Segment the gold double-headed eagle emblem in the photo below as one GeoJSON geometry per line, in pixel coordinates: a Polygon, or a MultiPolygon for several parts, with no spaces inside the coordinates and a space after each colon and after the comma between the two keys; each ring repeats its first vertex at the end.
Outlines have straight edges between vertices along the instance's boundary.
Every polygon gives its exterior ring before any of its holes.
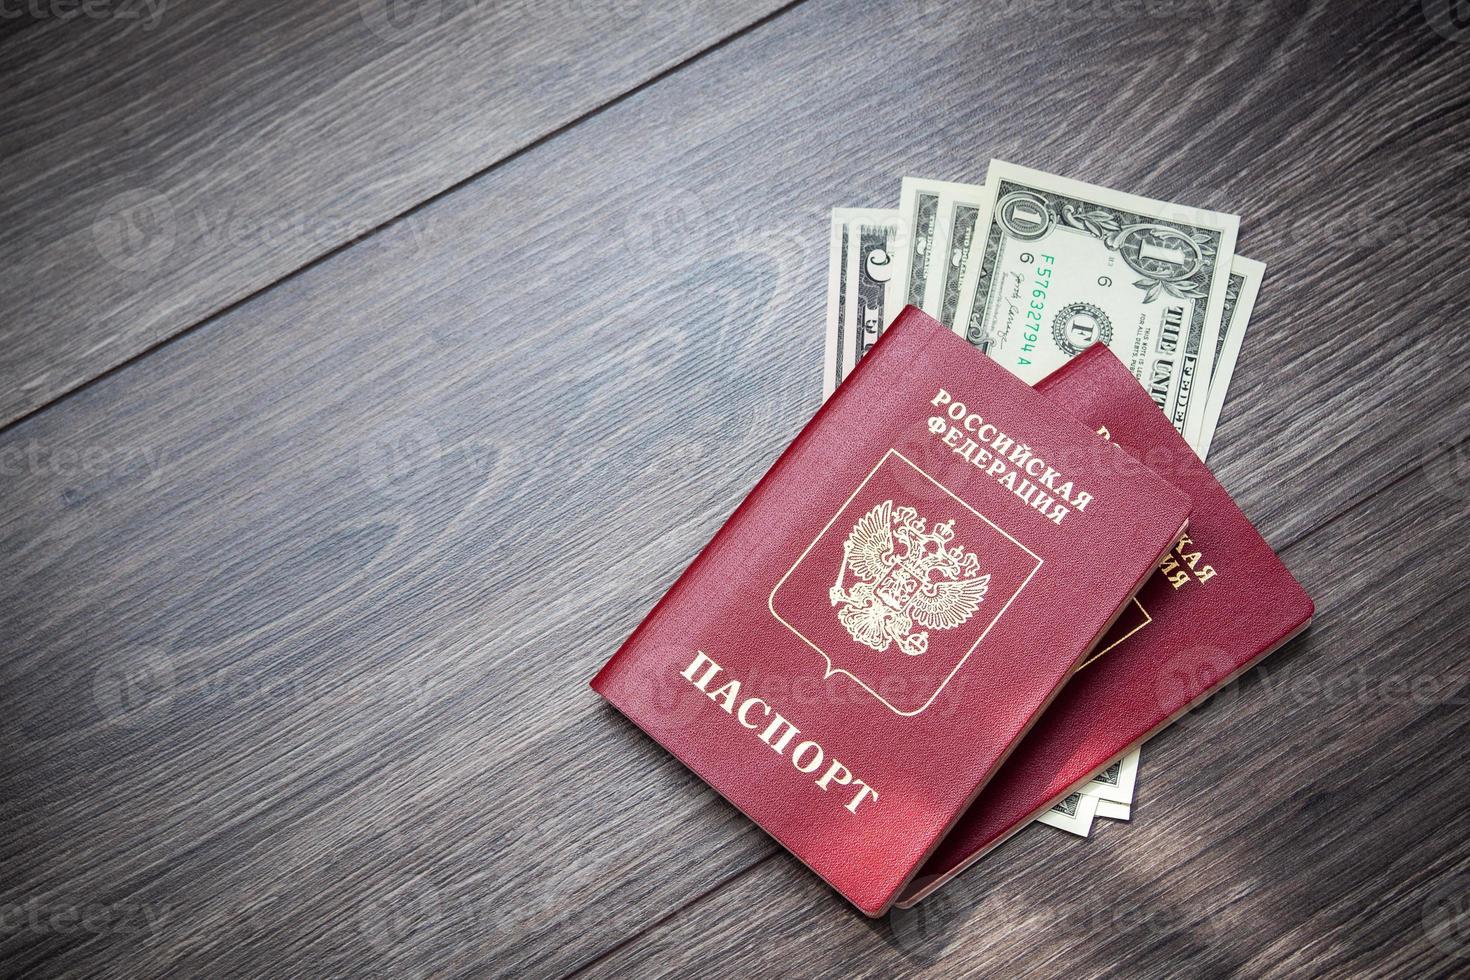
{"type": "Polygon", "coordinates": [[[973,617],[988,589],[990,574],[979,575],[979,558],[951,541],[956,537],[952,518],[926,531],[927,521],[911,506],[895,506],[891,498],[876,505],[856,522],[844,543],[842,565],[828,595],[840,621],[853,639],[880,653],[895,645],[903,653],[914,657],[928,650],[929,630],[949,630],[961,625],[973,617]],[[849,571],[857,581],[844,588],[849,571]]]}

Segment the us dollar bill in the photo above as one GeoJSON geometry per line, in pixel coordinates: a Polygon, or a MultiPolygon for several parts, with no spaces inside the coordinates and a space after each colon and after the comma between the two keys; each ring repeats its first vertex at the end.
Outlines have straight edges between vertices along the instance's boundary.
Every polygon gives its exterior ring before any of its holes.
{"type": "Polygon", "coordinates": [[[830,229],[827,310],[827,333],[824,363],[824,397],[829,397],[881,334],[903,306],[894,277],[895,253],[906,241],[897,209],[833,209],[830,229]]]}
{"type": "Polygon", "coordinates": [[[957,306],[964,262],[983,201],[984,185],[906,177],[902,179],[899,208],[903,227],[909,231],[909,244],[900,261],[897,277],[902,284],[904,300],[951,327],[957,306]]]}
{"type": "Polygon", "coordinates": [[[1037,816],[1034,821],[1084,837],[1088,836],[1097,811],[1098,798],[1074,792],[1037,816]]]}
{"type": "Polygon", "coordinates": [[[1141,757],[1141,747],[1137,747],[1092,777],[1078,788],[1082,794],[1095,796],[1101,800],[1130,805],[1134,794],[1139,761],[1141,757]]]}
{"type": "Polygon", "coordinates": [[[907,175],[900,189],[898,211],[908,232],[908,247],[901,258],[897,278],[903,285],[904,303],[910,303],[952,329],[960,295],[960,282],[985,195],[985,186],[978,184],[961,184],[955,181],[934,181],[907,175]]]}
{"type": "Polygon", "coordinates": [[[941,198],[945,182],[906,177],[902,180],[899,209],[902,225],[908,232],[906,247],[900,257],[896,278],[900,285],[903,303],[923,308],[931,281],[941,198]]]}
{"type": "Polygon", "coordinates": [[[925,309],[944,325],[955,329],[962,283],[980,214],[983,208],[983,187],[963,185],[966,190],[948,194],[941,198],[941,221],[945,236],[943,257],[939,263],[939,284],[933,310],[925,309]]]}
{"type": "Polygon", "coordinates": [[[836,387],[851,369],[852,365],[847,358],[852,339],[847,335],[847,256],[851,247],[848,228],[841,209],[834,209],[831,217],[830,228],[826,315],[826,339],[824,357],[824,378],[823,399],[830,397],[836,387]]]}
{"type": "Polygon", "coordinates": [[[999,161],[990,162],[985,197],[955,316],[967,340],[1027,382],[1032,384],[1093,343],[1103,341],[1125,362],[1182,435],[1200,425],[1238,229],[1238,217],[1127,194],[999,161]]]}
{"type": "Polygon", "coordinates": [[[1198,431],[1189,438],[1202,461],[1207,457],[1223,408],[1227,392],[1266,269],[1263,263],[1237,255],[1232,262],[1214,363],[1198,431]]]}
{"type": "Polygon", "coordinates": [[[1136,748],[1081,784],[1070,794],[1053,807],[1037,816],[1036,821],[1081,836],[1089,836],[1094,817],[1121,820],[1129,820],[1141,751],[1141,746],[1136,748]]]}

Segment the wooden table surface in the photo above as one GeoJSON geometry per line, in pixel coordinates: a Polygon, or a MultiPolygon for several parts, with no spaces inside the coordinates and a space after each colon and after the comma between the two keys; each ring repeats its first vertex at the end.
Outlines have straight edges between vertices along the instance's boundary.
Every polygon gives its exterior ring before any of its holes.
{"type": "Polygon", "coordinates": [[[7,975],[1015,976],[1463,974],[1470,970],[1470,733],[1466,662],[1470,389],[1470,16],[1451,0],[1007,0],[991,3],[728,0],[360,0],[35,3],[0,18],[0,241],[8,267],[0,297],[0,971],[7,975]],[[586,683],[819,404],[828,209],[894,203],[902,174],[976,180],[991,156],[1244,216],[1240,251],[1270,265],[1210,462],[1319,604],[1313,629],[1146,747],[1132,824],[1103,822],[1087,841],[1040,828],[1025,832],[915,910],[867,921],[586,688],[586,683]]]}

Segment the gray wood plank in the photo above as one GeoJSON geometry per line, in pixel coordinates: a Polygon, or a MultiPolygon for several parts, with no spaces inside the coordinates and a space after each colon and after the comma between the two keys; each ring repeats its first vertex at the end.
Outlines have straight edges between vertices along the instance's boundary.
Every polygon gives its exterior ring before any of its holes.
{"type": "MultiPolygon", "coordinates": [[[[6,968],[130,975],[184,967],[203,972],[500,972],[555,976],[586,965],[727,880],[736,889],[782,865],[765,838],[584,689],[586,681],[733,507],[818,402],[827,208],[891,200],[902,172],[975,178],[991,154],[1254,216],[1243,247],[1273,266],[1217,450],[1223,476],[1270,538],[1302,563],[1336,516],[1403,476],[1435,497],[1406,500],[1397,563],[1450,543],[1442,512],[1466,499],[1453,473],[1420,462],[1465,431],[1467,377],[1449,370],[1470,344],[1447,317],[1466,281],[1452,249],[1408,235],[1352,240],[1365,203],[1436,199],[1441,216],[1465,214],[1466,105],[1449,86],[1470,50],[1435,38],[1409,9],[1311,4],[1211,24],[1208,44],[1192,21],[1036,17],[1018,8],[984,22],[944,8],[815,3],[801,6],[0,434],[0,611],[8,630],[0,677],[0,729],[9,751],[0,779],[0,908],[31,903],[43,914],[101,902],[155,914],[82,934],[46,925],[0,934],[6,968]],[[1187,53],[1185,64],[1152,56],[1173,44],[1187,53]]],[[[1355,629],[1420,595],[1382,603],[1346,568],[1355,629]]],[[[838,901],[793,873],[811,917],[843,922],[838,901]]],[[[1317,743],[1266,715],[1266,744],[1307,751],[1317,743]]],[[[1340,873],[1329,883],[1332,902],[1391,879],[1340,873]]],[[[767,937],[768,965],[791,954],[792,923],[767,937]]],[[[1409,771],[1427,784],[1439,759],[1415,746],[1409,771]]],[[[1438,846],[1445,862],[1464,839],[1452,829],[1438,846]]],[[[1369,789],[1385,808],[1401,784],[1369,789]]]]}
{"type": "Polygon", "coordinates": [[[0,425],[8,423],[390,219],[754,22],[777,6],[777,1],[694,0],[659,5],[561,0],[357,0],[350,2],[137,2],[40,5],[40,11],[60,10],[0,39],[0,247],[9,259],[0,302],[0,425]]]}
{"type": "Polygon", "coordinates": [[[1099,823],[1093,837],[1084,841],[1041,826],[1026,830],[917,907],[875,921],[864,918],[782,852],[595,964],[584,976],[760,975],[778,960],[788,975],[915,976],[1371,976],[1463,973],[1470,949],[1460,932],[1442,930],[1437,896],[1461,908],[1470,895],[1469,819],[1463,813],[1470,753],[1463,735],[1470,726],[1469,683],[1458,654],[1442,641],[1470,626],[1470,611],[1459,594],[1470,560],[1458,536],[1470,514],[1470,498],[1424,512],[1417,505],[1437,489],[1415,473],[1288,549],[1285,556],[1319,603],[1318,621],[1310,631],[1153,740],[1145,750],[1132,824],[1099,823]],[[1376,606],[1364,598],[1392,592],[1394,602],[1376,606]]]}

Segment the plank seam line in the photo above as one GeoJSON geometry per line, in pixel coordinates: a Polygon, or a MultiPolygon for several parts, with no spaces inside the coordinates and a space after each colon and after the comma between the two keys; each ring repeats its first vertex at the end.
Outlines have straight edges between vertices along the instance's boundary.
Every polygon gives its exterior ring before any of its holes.
{"type": "Polygon", "coordinates": [[[756,31],[802,4],[805,0],[790,1],[746,25],[693,52],[636,84],[506,153],[480,168],[384,219],[359,235],[335,245],[264,284],[185,325],[121,361],[59,392],[44,402],[27,410],[0,425],[0,437],[29,420],[122,371],[165,347],[222,318],[272,290],[459,191],[476,181],[553,141],[573,129],[647,90],[710,55],[756,31]]]}
{"type": "Polygon", "coordinates": [[[1315,535],[1409,478],[1422,472],[1424,468],[1458,449],[1455,444],[1447,444],[1432,454],[1422,458],[1418,466],[1404,469],[1401,473],[1378,487],[1369,490],[1356,499],[1351,501],[1335,513],[1325,518],[1274,550],[1279,554],[1284,554],[1315,535]]]}
{"type": "Polygon", "coordinates": [[[637,930],[566,974],[562,975],[561,980],[567,980],[580,975],[642,937],[651,933],[667,922],[696,905],[704,899],[732,884],[774,858],[781,856],[782,850],[774,850],[731,875],[717,882],[652,922],[637,930]]]}

